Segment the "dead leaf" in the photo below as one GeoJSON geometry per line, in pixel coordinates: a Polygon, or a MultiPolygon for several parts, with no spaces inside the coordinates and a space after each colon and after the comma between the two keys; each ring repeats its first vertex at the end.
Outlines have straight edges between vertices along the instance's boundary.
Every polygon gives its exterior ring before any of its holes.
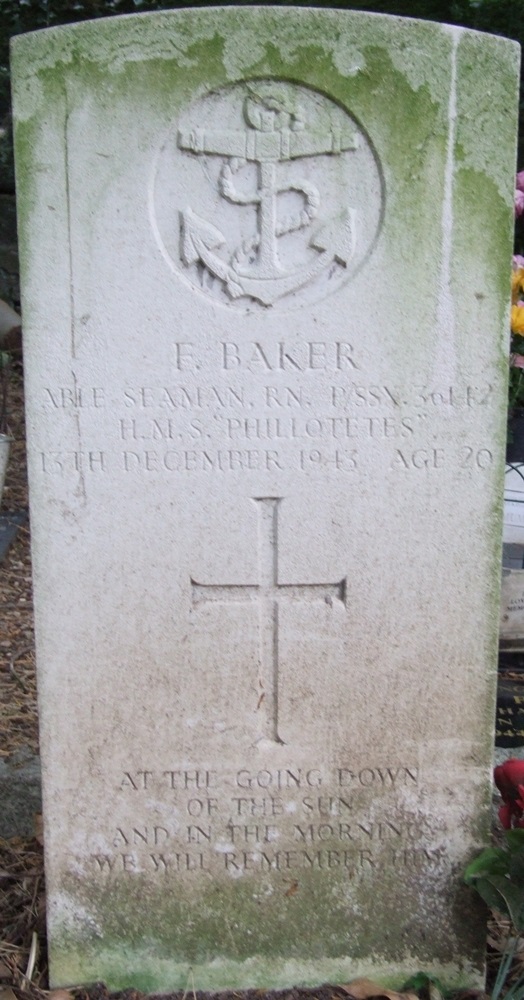
{"type": "Polygon", "coordinates": [[[359,978],[352,981],[348,984],[341,985],[338,987],[355,1000],[378,1000],[378,998],[386,998],[386,1000],[418,1000],[417,994],[411,993],[404,993],[393,991],[386,989],[379,984],[365,978],[359,978]]]}
{"type": "Polygon", "coordinates": [[[25,974],[22,981],[22,987],[27,990],[27,985],[32,979],[38,956],[39,946],[38,937],[36,931],[33,931],[31,940],[31,944],[27,967],[25,974]]]}
{"type": "Polygon", "coordinates": [[[297,881],[293,881],[292,883],[286,891],[284,896],[288,897],[292,896],[297,892],[299,888],[299,884],[297,881]]]}
{"type": "Polygon", "coordinates": [[[0,979],[4,979],[6,978],[11,979],[12,975],[12,970],[2,961],[0,961],[0,979]]]}
{"type": "Polygon", "coordinates": [[[8,987],[0,987],[0,1000],[17,1000],[16,996],[14,992],[11,987],[7,986],[8,987]]]}
{"type": "Polygon", "coordinates": [[[442,994],[436,985],[430,980],[428,983],[428,988],[429,1000],[443,1000],[442,994]]]}
{"type": "Polygon", "coordinates": [[[63,989],[56,989],[47,993],[47,1000],[73,1000],[73,994],[69,990],[63,989]]]}

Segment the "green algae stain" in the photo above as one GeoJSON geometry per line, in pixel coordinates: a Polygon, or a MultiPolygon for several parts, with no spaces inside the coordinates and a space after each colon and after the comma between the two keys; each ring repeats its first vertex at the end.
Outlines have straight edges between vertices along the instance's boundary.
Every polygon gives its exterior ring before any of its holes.
{"type": "Polygon", "coordinates": [[[518,93],[519,83],[519,45],[507,39],[465,31],[460,37],[457,53],[457,142],[461,145],[464,165],[471,170],[489,176],[509,209],[513,207],[513,168],[516,154],[518,93]]]}
{"type": "MultiPolygon", "coordinates": [[[[502,536],[502,502],[505,454],[507,388],[508,380],[508,310],[510,290],[512,215],[500,193],[495,180],[483,173],[463,167],[456,173],[454,195],[454,250],[456,263],[452,275],[455,303],[456,339],[465,371],[490,371],[497,406],[490,418],[490,447],[493,458],[493,480],[500,483],[499,493],[494,493],[487,529],[490,535],[491,566],[486,605],[493,609],[491,624],[491,652],[485,651],[495,665],[498,636],[498,614],[502,536]]],[[[494,707],[490,704],[484,732],[491,733],[494,707]]]]}
{"type": "MultiPolygon", "coordinates": [[[[487,171],[478,171],[461,163],[455,171],[453,199],[454,203],[454,241],[455,255],[458,262],[454,276],[457,298],[470,306],[474,296],[480,304],[480,315],[485,304],[485,299],[492,303],[493,313],[491,333],[502,353],[500,357],[501,371],[505,370],[507,358],[506,348],[508,341],[506,323],[510,293],[511,260],[513,228],[513,213],[500,193],[496,184],[487,171]]],[[[470,314],[466,329],[476,347],[481,347],[474,333],[478,328],[479,315],[470,314]]]]}
{"type": "MultiPolygon", "coordinates": [[[[66,114],[66,128],[94,98],[100,131],[113,129],[116,121],[129,130],[129,118],[158,123],[158,144],[164,130],[172,125],[178,113],[205,92],[231,82],[231,43],[242,24],[244,33],[238,44],[246,78],[267,76],[299,82],[325,93],[346,108],[368,135],[379,163],[385,171],[387,233],[386,242],[390,259],[402,265],[400,272],[391,274],[392,289],[404,281],[404,301],[398,306],[403,315],[416,304],[418,339],[406,352],[406,360],[424,350],[425,331],[429,331],[433,304],[431,294],[420,294],[434,243],[434,212],[425,194],[431,186],[433,204],[439,200],[440,163],[442,159],[442,108],[432,98],[426,83],[415,88],[391,61],[385,47],[367,44],[362,47],[363,70],[347,76],[337,68],[334,52],[340,56],[340,30],[334,31],[335,20],[314,16],[320,40],[312,44],[310,34],[301,30],[293,39],[286,19],[250,11],[246,28],[246,15],[228,10],[225,18],[185,12],[174,18],[125,18],[47,31],[55,62],[45,52],[45,39],[31,39],[31,76],[38,75],[39,99],[30,121],[43,143],[36,121],[44,107],[52,109],[47,122],[58,143],[63,142],[59,116],[66,114]],[[413,256],[412,247],[424,235],[425,252],[413,256]],[[406,265],[411,268],[409,283],[405,279],[406,265]],[[283,28],[281,40],[275,29],[278,24],[283,28]],[[409,151],[409,167],[406,171],[406,147],[409,151]],[[164,26],[166,39],[157,38],[164,26]]],[[[110,165],[113,185],[128,168],[128,159],[117,148],[110,165]]],[[[30,220],[34,194],[28,181],[22,189],[26,215],[30,220]]],[[[29,144],[19,143],[20,177],[25,175],[29,144]]],[[[445,37],[435,48],[443,51],[449,46],[445,37]]],[[[96,204],[84,213],[88,221],[96,204]]],[[[151,142],[151,128],[143,142],[151,142]]]]}
{"type": "MultiPolygon", "coordinates": [[[[315,868],[296,865],[300,850],[281,851],[283,871],[240,871],[234,877],[194,875],[189,881],[172,874],[107,873],[105,883],[98,878],[79,882],[71,876],[64,887],[72,913],[83,914],[82,922],[54,927],[51,937],[51,973],[55,984],[104,978],[113,990],[126,985],[150,990],[185,986],[189,965],[193,969],[197,988],[219,987],[222,968],[225,984],[237,987],[304,984],[349,974],[356,963],[395,969],[407,964],[415,944],[420,962],[460,962],[459,946],[449,920],[449,893],[457,891],[439,860],[439,851],[415,849],[404,855],[405,844],[392,856],[390,844],[378,844],[374,851],[341,850],[340,842],[307,849],[315,868]],[[427,939],[425,910],[431,906],[433,934],[427,939]]],[[[476,954],[474,940],[480,940],[473,910],[470,915],[471,957],[476,954]]],[[[247,852],[247,866],[254,865],[255,852],[247,852]]]]}

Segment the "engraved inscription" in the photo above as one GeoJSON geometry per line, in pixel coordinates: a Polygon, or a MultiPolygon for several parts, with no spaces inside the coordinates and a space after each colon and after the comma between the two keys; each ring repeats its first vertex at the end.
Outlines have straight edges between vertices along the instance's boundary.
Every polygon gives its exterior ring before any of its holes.
{"type": "Polygon", "coordinates": [[[348,111],[326,95],[290,81],[267,79],[226,86],[202,97],[182,113],[159,153],[155,185],[153,227],[162,251],[170,266],[207,294],[228,305],[251,309],[298,303],[326,295],[363,263],[375,244],[383,212],[382,172],[368,136],[348,111]]]}
{"type": "Polygon", "coordinates": [[[411,871],[445,862],[445,829],[440,821],[412,810],[413,796],[421,785],[417,765],[372,763],[368,766],[342,766],[330,768],[292,765],[273,769],[242,767],[231,773],[200,767],[129,770],[122,773],[118,787],[125,800],[134,802],[133,815],[147,809],[150,815],[122,822],[96,841],[107,845],[91,855],[94,871],[101,877],[147,872],[186,878],[197,872],[226,873],[233,878],[246,873],[264,872],[270,875],[291,870],[297,872],[297,880],[285,884],[284,891],[296,892],[300,887],[300,871],[340,868],[348,879],[372,879],[388,868],[411,871]],[[162,821],[158,821],[158,802],[164,802],[162,821]]]}
{"type": "Polygon", "coordinates": [[[201,584],[191,579],[193,605],[208,601],[249,603],[255,601],[258,607],[259,623],[259,645],[260,691],[257,703],[259,726],[258,740],[265,739],[278,743],[284,743],[278,733],[279,635],[279,604],[282,599],[301,600],[324,600],[331,605],[334,599],[346,604],[346,578],[332,584],[281,584],[278,580],[278,507],[281,498],[253,498],[258,510],[258,583],[253,585],[223,585],[201,584]]]}
{"type": "Polygon", "coordinates": [[[49,450],[39,455],[39,470],[47,477],[90,476],[122,471],[132,476],[243,475],[255,472],[277,473],[292,471],[304,476],[337,475],[355,481],[378,464],[391,475],[418,477],[455,469],[460,476],[482,476],[493,464],[493,452],[476,438],[475,410],[492,405],[493,389],[490,383],[473,385],[369,384],[357,373],[363,366],[349,342],[310,341],[290,346],[281,340],[270,349],[258,342],[221,342],[206,360],[205,367],[215,374],[217,384],[197,381],[196,371],[204,365],[195,346],[188,341],[177,342],[175,370],[179,380],[162,385],[123,385],[120,390],[120,409],[116,406],[109,425],[107,419],[109,392],[102,386],[49,386],[43,390],[43,407],[55,414],[56,421],[72,412],[79,418],[88,409],[93,422],[88,441],[84,436],[85,450],[49,450]],[[434,415],[452,410],[469,422],[471,436],[464,434],[463,443],[443,448],[432,426],[434,415]],[[315,387],[310,380],[330,370],[341,382],[315,387]],[[187,361],[193,374],[183,368],[187,361]],[[255,376],[265,374],[262,384],[255,376]],[[220,383],[219,374],[228,380],[220,383]]]}
{"type": "MultiPolygon", "coordinates": [[[[371,849],[349,850],[327,849],[293,850],[225,851],[222,858],[222,869],[233,876],[251,872],[279,872],[293,870],[331,869],[338,868],[345,870],[348,878],[353,879],[367,869],[370,874],[392,869],[404,869],[415,871],[438,866],[445,856],[444,849],[415,848],[396,850],[390,848],[388,852],[374,853],[371,849]]],[[[134,853],[123,853],[112,855],[93,855],[93,860],[96,871],[108,874],[114,872],[139,874],[145,871],[161,872],[168,874],[202,871],[211,872],[210,859],[203,853],[176,852],[169,855],[151,853],[143,858],[134,853]]],[[[294,891],[298,891],[300,882],[293,882],[294,891]]]]}

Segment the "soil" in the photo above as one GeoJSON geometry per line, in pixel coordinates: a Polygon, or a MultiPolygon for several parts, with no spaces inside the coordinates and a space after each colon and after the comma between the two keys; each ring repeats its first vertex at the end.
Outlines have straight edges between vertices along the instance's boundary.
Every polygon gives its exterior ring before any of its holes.
{"type": "MultiPolygon", "coordinates": [[[[0,1000],[43,1000],[48,997],[58,1000],[140,1000],[144,995],[132,990],[110,994],[102,983],[88,988],[48,991],[45,921],[45,887],[41,827],[41,817],[35,817],[35,837],[29,840],[18,838],[0,841],[0,1000]]],[[[0,568],[0,757],[7,758],[20,751],[38,752],[38,740],[30,550],[30,528],[28,523],[20,528],[0,568]]],[[[9,425],[13,441],[2,505],[2,515],[28,509],[22,367],[18,361],[11,372],[9,425]]],[[[279,1000],[343,1000],[356,995],[346,986],[324,985],[314,989],[295,988],[288,990],[266,992],[262,990],[234,991],[210,995],[190,990],[171,994],[168,1000],[279,1000]]],[[[510,933],[509,923],[493,913],[489,933],[489,958],[495,970],[510,933]]],[[[417,992],[425,1000],[443,1000],[437,987],[425,987],[417,992]]],[[[355,1000],[368,1000],[382,993],[368,989],[357,996],[355,1000]]],[[[476,990],[462,995],[461,1000],[480,1000],[484,995],[476,990]]],[[[524,951],[514,964],[515,974],[524,972],[524,951]]],[[[398,994],[389,994],[395,1000],[398,994]]]]}

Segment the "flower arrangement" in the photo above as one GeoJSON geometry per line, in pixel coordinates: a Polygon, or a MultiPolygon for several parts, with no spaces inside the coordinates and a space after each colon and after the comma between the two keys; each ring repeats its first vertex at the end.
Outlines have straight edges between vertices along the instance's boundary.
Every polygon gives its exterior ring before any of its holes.
{"type": "Polygon", "coordinates": [[[520,964],[514,968],[512,963],[521,952],[524,930],[524,760],[512,758],[494,769],[494,780],[502,798],[502,804],[499,809],[499,818],[505,830],[505,847],[488,847],[467,866],[464,880],[477,891],[491,909],[510,919],[510,925],[506,944],[491,993],[491,1000],[524,1000],[524,976],[520,964]]]}
{"type": "MultiPolygon", "coordinates": [[[[518,408],[524,408],[524,256],[517,254],[513,258],[511,289],[511,333],[510,356],[509,400],[510,415],[518,408]]],[[[524,171],[520,171],[516,177],[515,204],[515,216],[517,221],[524,216],[524,171]]]]}
{"type": "Polygon", "coordinates": [[[512,828],[524,828],[524,760],[511,758],[494,769],[494,780],[503,801],[498,811],[500,822],[504,829],[508,830],[512,828]]]}

